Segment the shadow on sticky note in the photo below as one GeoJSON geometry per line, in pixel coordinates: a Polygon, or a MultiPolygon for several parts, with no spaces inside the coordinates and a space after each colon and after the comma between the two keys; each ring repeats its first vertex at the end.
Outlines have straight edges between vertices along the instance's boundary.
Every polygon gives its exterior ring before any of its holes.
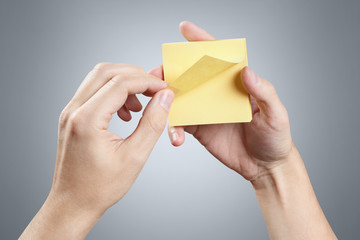
{"type": "Polygon", "coordinates": [[[175,98],[170,111],[169,118],[169,126],[177,126],[224,123],[245,122],[249,122],[252,118],[251,107],[247,93],[239,80],[239,74],[243,68],[247,65],[246,44],[245,39],[232,39],[226,40],[177,43],[163,44],[163,64],[165,81],[169,82],[169,87],[175,91],[175,98]]]}

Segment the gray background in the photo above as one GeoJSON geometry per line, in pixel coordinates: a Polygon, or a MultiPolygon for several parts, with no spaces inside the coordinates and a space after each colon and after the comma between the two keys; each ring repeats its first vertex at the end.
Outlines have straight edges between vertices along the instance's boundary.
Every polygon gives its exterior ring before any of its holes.
{"type": "MultiPolygon", "coordinates": [[[[0,229],[1,239],[16,239],[41,206],[51,186],[56,150],[58,116],[86,74],[96,63],[104,61],[130,63],[149,69],[162,63],[161,43],[183,40],[177,29],[180,21],[189,20],[198,24],[220,39],[247,37],[249,64],[256,72],[273,83],[289,112],[293,138],[304,160],[322,208],[338,237],[342,239],[358,239],[360,211],[359,111],[360,69],[359,59],[360,53],[359,41],[360,3],[355,1],[194,1],[24,1],[8,0],[0,3],[0,168],[0,229]]],[[[184,147],[173,148],[164,133],[140,176],[131,190],[118,204],[111,208],[88,235],[88,239],[268,239],[266,228],[251,185],[234,172],[223,166],[188,135],[184,147]]],[[[115,117],[111,124],[111,129],[125,137],[134,129],[136,122],[123,123],[115,117]]]]}

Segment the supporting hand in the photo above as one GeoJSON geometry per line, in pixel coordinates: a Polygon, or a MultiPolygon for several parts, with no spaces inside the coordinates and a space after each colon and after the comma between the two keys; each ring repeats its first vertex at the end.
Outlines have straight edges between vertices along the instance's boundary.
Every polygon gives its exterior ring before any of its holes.
{"type": "MultiPolygon", "coordinates": [[[[168,131],[171,141],[174,146],[178,146],[182,145],[185,139],[184,131],[191,134],[212,154],[223,163],[240,174],[248,180],[253,180],[262,175],[267,173],[268,170],[282,163],[289,155],[292,147],[292,143],[288,118],[287,111],[280,101],[273,86],[267,81],[258,76],[247,66],[241,73],[242,82],[245,88],[250,93],[253,115],[253,120],[249,123],[219,124],[189,126],[183,127],[169,127],[168,131]]],[[[180,30],[183,36],[190,41],[213,40],[216,39],[204,30],[189,22],[183,22],[180,26],[180,30]]],[[[158,77],[162,77],[162,67],[153,69],[150,73],[158,77]]]]}
{"type": "MultiPolygon", "coordinates": [[[[246,66],[241,73],[241,79],[243,85],[250,95],[253,115],[253,120],[249,123],[220,124],[179,127],[169,127],[169,135],[173,146],[180,146],[185,140],[184,130],[191,134],[213,155],[227,166],[240,174],[252,183],[265,219],[269,234],[271,239],[337,239],[326,219],[317,200],[301,158],[292,142],[287,111],[279,99],[273,86],[267,81],[256,75],[250,68],[246,66]]],[[[180,31],[185,38],[190,41],[213,40],[216,39],[204,30],[189,22],[182,22],[180,26],[180,31]]],[[[154,69],[149,73],[159,77],[163,77],[162,66],[154,69]]]]}

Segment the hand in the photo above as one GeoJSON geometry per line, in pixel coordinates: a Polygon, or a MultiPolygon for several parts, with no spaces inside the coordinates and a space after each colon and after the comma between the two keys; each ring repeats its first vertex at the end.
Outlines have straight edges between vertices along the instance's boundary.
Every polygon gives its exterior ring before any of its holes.
{"type": "MultiPolygon", "coordinates": [[[[259,77],[248,67],[242,70],[241,75],[242,83],[250,95],[253,116],[253,120],[249,123],[217,124],[180,127],[169,127],[168,131],[171,141],[174,146],[178,146],[182,145],[185,139],[184,131],[193,135],[207,150],[224,164],[239,173],[247,180],[253,180],[262,175],[267,174],[268,170],[285,161],[290,153],[292,148],[292,142],[287,112],[285,108],[280,101],[273,86],[267,81],[259,77]]],[[[180,25],[180,31],[185,38],[190,41],[213,40],[216,39],[204,30],[189,22],[182,22],[180,25]]],[[[150,73],[158,77],[163,77],[162,67],[153,69],[150,73]]]]}
{"type": "MultiPolygon", "coordinates": [[[[268,229],[270,239],[337,239],[323,213],[314,193],[304,165],[298,152],[292,142],[287,112],[278,97],[274,88],[270,83],[256,75],[250,68],[246,66],[241,73],[242,83],[250,95],[253,117],[250,123],[221,124],[178,127],[169,127],[168,131],[173,146],[180,146],[185,140],[184,131],[193,135],[207,150],[228,167],[242,175],[245,179],[250,180],[254,189],[268,229]]],[[[180,26],[180,32],[188,41],[214,40],[215,38],[202,29],[189,22],[182,22],[180,26]]],[[[163,77],[162,67],[158,67],[149,72],[155,76],[163,77]]]]}
{"type": "Polygon", "coordinates": [[[60,115],[58,147],[53,183],[50,193],[43,207],[34,219],[35,224],[28,225],[31,230],[23,232],[23,240],[32,232],[39,234],[31,236],[37,239],[41,238],[39,233],[45,240],[56,236],[62,239],[83,238],[104,212],[123,197],[132,185],[143,167],[161,133],[166,125],[168,112],[174,96],[173,91],[165,89],[168,85],[160,79],[148,74],[142,69],[131,65],[103,63],[98,65],[90,72],[81,85],[73,98],[60,115]],[[130,111],[140,111],[142,107],[135,94],[142,94],[152,97],[144,112],[136,130],[128,137],[124,139],[108,130],[109,124],[113,114],[117,112],[120,118],[127,121],[131,119],[130,111]],[[53,234],[43,232],[52,230],[53,234]]]}
{"type": "Polygon", "coordinates": [[[50,195],[56,198],[64,196],[82,208],[91,210],[96,209],[104,211],[123,197],[135,180],[150,154],[166,123],[168,111],[173,98],[173,91],[163,90],[167,85],[162,80],[147,74],[140,67],[118,64],[101,64],[94,68],[85,80],[70,103],[64,110],[60,118],[60,124],[58,152],[53,185],[50,195]],[[125,139],[107,130],[113,114],[117,112],[120,117],[125,120],[131,120],[130,110],[137,111],[141,110],[141,104],[134,95],[141,93],[154,96],[145,110],[142,118],[137,128],[132,135],[125,139]]]}

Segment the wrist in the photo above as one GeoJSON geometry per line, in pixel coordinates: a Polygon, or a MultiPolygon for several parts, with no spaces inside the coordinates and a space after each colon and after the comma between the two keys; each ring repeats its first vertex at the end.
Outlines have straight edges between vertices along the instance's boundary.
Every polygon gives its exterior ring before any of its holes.
{"type": "Polygon", "coordinates": [[[286,160],[271,169],[264,174],[251,181],[268,229],[269,234],[271,239],[293,239],[301,235],[305,239],[337,239],[334,234],[323,213],[312,188],[311,183],[304,165],[298,152],[293,145],[291,152],[286,160]]]}
{"type": "Polygon", "coordinates": [[[294,144],[293,143],[288,156],[285,158],[274,164],[274,166],[268,168],[260,174],[255,178],[250,181],[255,191],[262,190],[281,190],[277,188],[280,188],[284,187],[284,183],[292,183],[288,181],[291,179],[294,181],[299,180],[299,178],[307,178],[307,173],[305,167],[299,154],[294,144]]]}
{"type": "Polygon", "coordinates": [[[76,203],[72,201],[71,197],[61,196],[54,196],[50,194],[43,207],[44,213],[48,215],[50,218],[54,218],[56,219],[54,228],[54,232],[58,232],[59,229],[61,233],[67,232],[69,239],[73,237],[77,239],[82,236],[85,237],[87,234],[96,223],[100,219],[104,212],[99,211],[96,209],[84,209],[76,203]]]}
{"type": "Polygon", "coordinates": [[[47,199],[41,208],[22,235],[19,239],[84,239],[91,229],[101,217],[103,213],[97,211],[85,210],[79,207],[66,197],[56,196],[55,197],[51,192],[47,199]]]}
{"type": "Polygon", "coordinates": [[[298,193],[312,191],[312,187],[304,164],[295,146],[293,145],[288,157],[280,163],[266,171],[266,173],[262,174],[255,179],[251,181],[253,187],[259,203],[262,207],[271,205],[277,209],[281,209],[285,211],[298,201],[301,199],[298,197],[298,193]]]}

